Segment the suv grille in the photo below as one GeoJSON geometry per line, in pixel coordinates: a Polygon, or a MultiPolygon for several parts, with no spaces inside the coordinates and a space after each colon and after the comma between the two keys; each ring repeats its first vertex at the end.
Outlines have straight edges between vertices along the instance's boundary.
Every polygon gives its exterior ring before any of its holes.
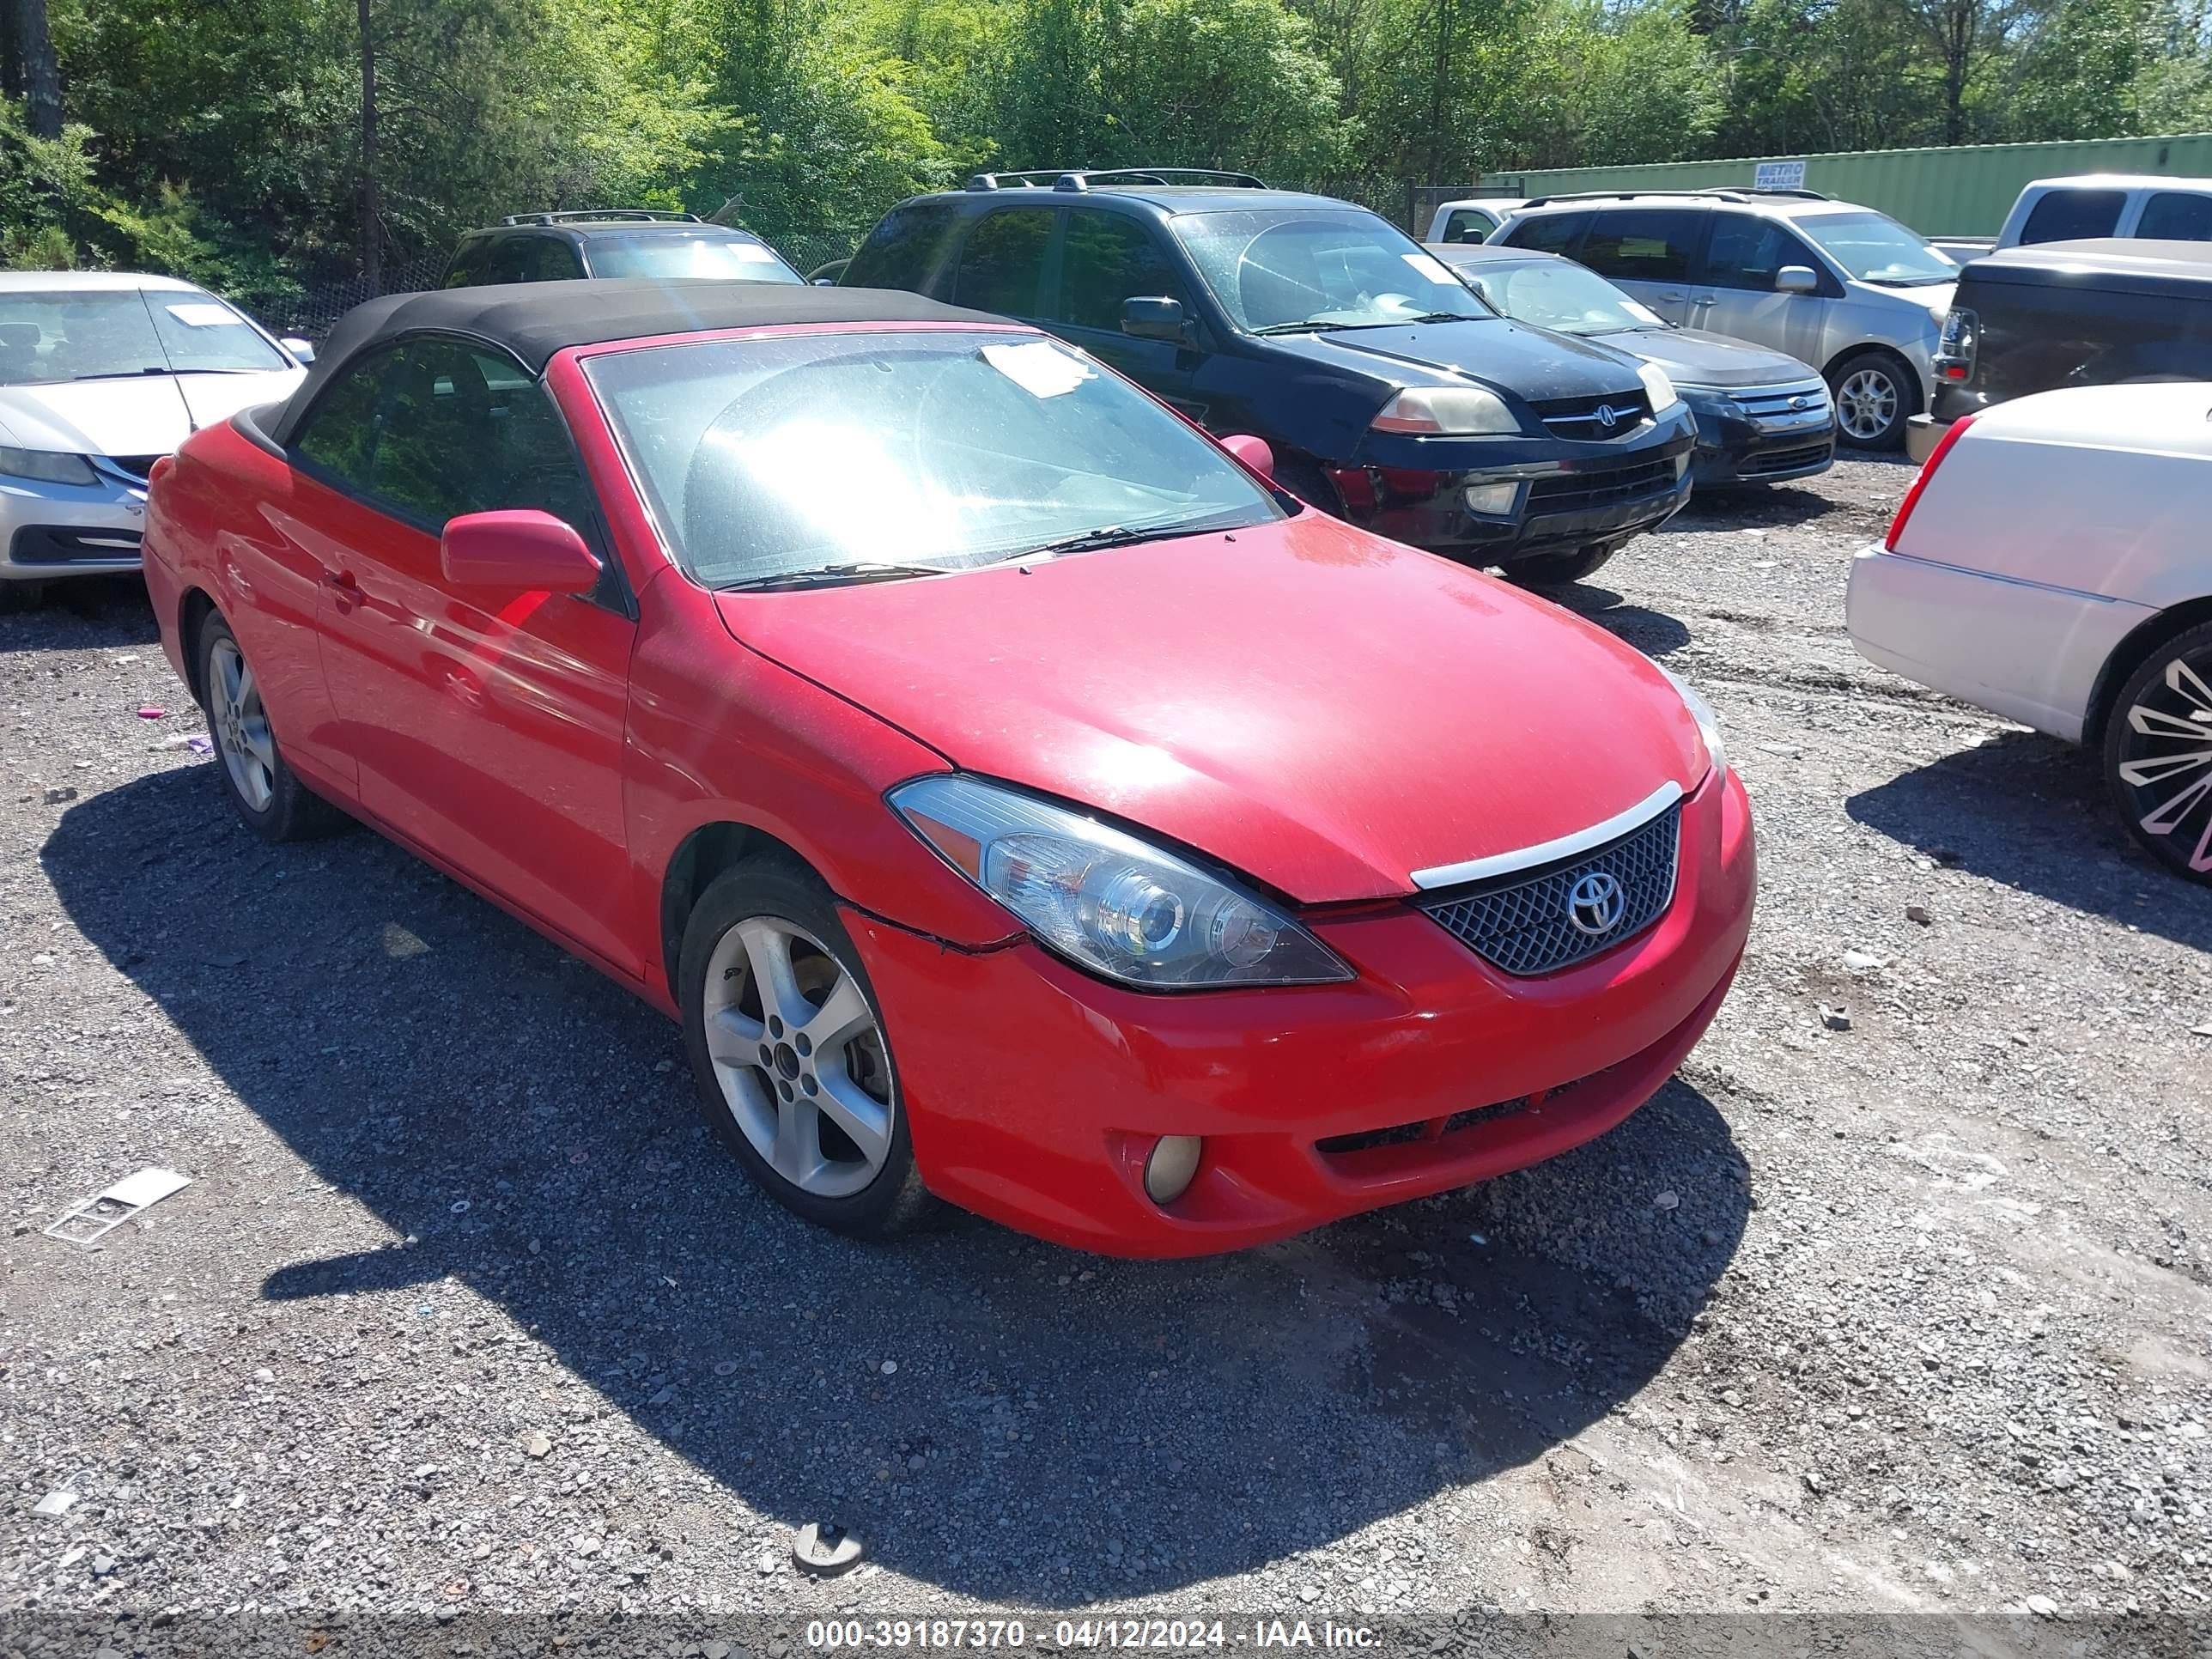
{"type": "Polygon", "coordinates": [[[1528,511],[1531,514],[1570,513],[1606,507],[1671,493],[1681,475],[1674,459],[1664,458],[1625,465],[1577,469],[1536,477],[1529,487],[1528,511]]]}
{"type": "Polygon", "coordinates": [[[1519,872],[1458,891],[1423,897],[1416,904],[1479,956],[1509,975],[1530,977],[1562,969],[1629,939],[1658,919],[1673,899],[1677,876],[1680,803],[1677,801],[1652,819],[1605,847],[1533,876],[1519,872]],[[1608,927],[1589,933],[1573,919],[1572,895],[1585,876],[1606,875],[1618,884],[1621,908],[1608,927]]]}
{"type": "Polygon", "coordinates": [[[1578,441],[1606,441],[1630,434],[1650,416],[1648,397],[1640,389],[1598,399],[1583,398],[1536,402],[1533,406],[1553,436],[1578,441]]]}

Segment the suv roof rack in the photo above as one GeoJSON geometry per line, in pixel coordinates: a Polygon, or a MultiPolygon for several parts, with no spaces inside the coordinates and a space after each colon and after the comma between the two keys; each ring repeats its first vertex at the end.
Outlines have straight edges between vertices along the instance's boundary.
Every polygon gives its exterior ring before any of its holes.
{"type": "Polygon", "coordinates": [[[969,178],[964,189],[974,191],[1048,185],[1054,190],[1074,192],[1086,191],[1096,185],[1167,185],[1208,183],[1232,187],[1265,189],[1263,181],[1251,173],[1225,169],[1174,167],[1126,167],[1098,169],[1052,168],[975,173],[969,178]]]}
{"type": "Polygon", "coordinates": [[[1741,202],[1759,198],[1782,198],[1820,201],[1832,199],[1820,192],[1802,188],[1761,188],[1752,186],[1717,186],[1698,188],[1608,190],[1558,193],[1534,198],[1523,204],[1526,209],[1561,203],[1601,200],[1626,200],[1644,197],[1711,198],[1741,202]]]}
{"type": "Polygon", "coordinates": [[[607,208],[545,211],[505,216],[499,222],[504,227],[527,225],[552,225],[586,221],[617,221],[705,223],[700,216],[693,213],[641,208],[607,208]]]}

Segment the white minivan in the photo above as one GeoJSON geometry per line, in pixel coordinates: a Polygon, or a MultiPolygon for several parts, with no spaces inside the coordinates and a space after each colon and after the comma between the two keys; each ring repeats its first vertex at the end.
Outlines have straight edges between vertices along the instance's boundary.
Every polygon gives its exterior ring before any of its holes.
{"type": "Polygon", "coordinates": [[[2106,238],[2197,241],[2212,240],[2212,179],[2118,174],[2089,174],[2033,181],[2022,189],[1996,240],[1996,249],[2050,242],[2106,238]]]}

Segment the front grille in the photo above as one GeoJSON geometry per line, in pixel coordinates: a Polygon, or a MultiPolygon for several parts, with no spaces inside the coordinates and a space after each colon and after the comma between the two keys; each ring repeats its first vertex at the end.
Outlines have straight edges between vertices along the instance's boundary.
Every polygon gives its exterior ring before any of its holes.
{"type": "Polygon", "coordinates": [[[1817,380],[1780,386],[1730,390],[1727,394],[1742,414],[1752,419],[1807,418],[1827,409],[1828,401],[1826,386],[1817,380]]]}
{"type": "Polygon", "coordinates": [[[1832,445],[1823,442],[1814,446],[1758,453],[1746,457],[1738,468],[1739,476],[1753,477],[1790,472],[1816,467],[1832,459],[1832,445]]]}
{"type": "Polygon", "coordinates": [[[1674,489],[1680,475],[1675,459],[1668,458],[1622,465],[1577,469],[1536,477],[1530,485],[1528,510],[1531,514],[1572,513],[1626,504],[1666,495],[1674,489]]]}
{"type": "Polygon", "coordinates": [[[155,463],[161,458],[159,454],[129,456],[112,456],[106,458],[112,465],[143,483],[146,481],[155,463]]]}
{"type": "Polygon", "coordinates": [[[1606,441],[1630,434],[1650,416],[1648,397],[1638,390],[1601,398],[1579,398],[1535,402],[1533,406],[1553,435],[1578,441],[1606,441]]]}
{"type": "Polygon", "coordinates": [[[62,526],[25,526],[18,528],[9,541],[9,560],[16,565],[65,564],[75,562],[111,562],[138,557],[142,539],[138,532],[121,529],[81,529],[62,526]]]}
{"type": "Polygon", "coordinates": [[[1510,975],[1532,976],[1560,970],[1630,939],[1656,920],[1672,901],[1677,875],[1680,805],[1679,800],[1652,819],[1603,848],[1534,874],[1516,872],[1472,887],[1422,896],[1416,904],[1482,958],[1510,975]],[[1584,878],[1602,873],[1618,884],[1622,903],[1617,918],[1600,933],[1585,932],[1575,921],[1572,896],[1584,878]]]}
{"type": "MultiPolygon", "coordinates": [[[[1319,1139],[1315,1144],[1317,1151],[1330,1157],[1341,1157],[1390,1146],[1423,1142],[1443,1142],[1465,1131],[1561,1104],[1573,1093],[1606,1077],[1613,1068],[1609,1067],[1547,1090],[1540,1090],[1512,1099],[1456,1111],[1443,1118],[1421,1121],[1319,1139]]],[[[1458,1148],[1445,1145],[1438,1149],[1448,1156],[1458,1148]]]]}

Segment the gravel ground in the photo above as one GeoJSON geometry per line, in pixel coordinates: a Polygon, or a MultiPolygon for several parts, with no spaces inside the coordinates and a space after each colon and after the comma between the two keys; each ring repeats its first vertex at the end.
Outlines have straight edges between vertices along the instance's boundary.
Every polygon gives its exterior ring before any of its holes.
{"type": "Polygon", "coordinates": [[[2212,1218],[2205,1157],[2211,1086],[2212,894],[2177,884],[2132,854],[2080,755],[1881,674],[1856,658],[1840,625],[1849,554],[1877,535],[1910,475],[1899,465],[1848,464],[1812,485],[1697,509],[1621,555],[1570,603],[1699,684],[1719,707],[1759,816],[1762,908],[1736,991],[1675,1082],[1622,1127],[1578,1152],[1512,1177],[1231,1259],[1154,1266],[1085,1258],[973,1221],[887,1249],[811,1232],[754,1194],[696,1124],[675,1029],[495,910],[373,836],[270,850],[232,820],[137,598],[0,617],[0,1076],[1,1609],[940,1610],[981,1603],[1379,1615],[1454,1609],[2203,1612],[2212,1590],[2212,1218]],[[189,1173],[195,1184],[86,1249],[40,1232],[70,1203],[148,1164],[189,1173]],[[788,1529],[820,1518],[863,1535],[866,1565],[830,1582],[793,1570],[788,1529]],[[31,1512],[53,1488],[80,1495],[58,1519],[31,1512]]]}

